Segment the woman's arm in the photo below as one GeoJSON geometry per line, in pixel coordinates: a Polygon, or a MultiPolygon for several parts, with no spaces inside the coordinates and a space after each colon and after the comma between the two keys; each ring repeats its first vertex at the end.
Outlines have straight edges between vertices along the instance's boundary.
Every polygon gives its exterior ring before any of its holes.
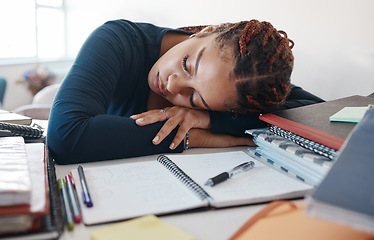
{"type": "MultiPolygon", "coordinates": [[[[131,47],[135,44],[141,44],[141,38],[134,33],[121,32],[121,26],[106,24],[93,32],[82,47],[70,71],[64,80],[55,98],[50,117],[47,136],[47,143],[52,155],[59,164],[64,164],[132,157],[160,153],[171,152],[169,145],[177,130],[172,131],[163,143],[156,146],[152,144],[152,140],[163,123],[154,124],[144,127],[140,127],[136,125],[134,120],[127,117],[107,114],[108,108],[118,95],[128,94],[124,90],[136,88],[139,83],[129,80],[125,74],[142,65],[134,60],[134,54],[144,54],[139,46],[131,47]],[[120,90],[124,92],[118,92],[119,84],[125,84],[120,90]],[[118,82],[122,79],[127,82],[118,82]],[[134,47],[138,48],[136,52],[134,47]]],[[[131,105],[133,97],[130,92],[125,98],[131,105]]],[[[183,144],[177,147],[176,152],[183,152],[183,144]]],[[[147,71],[143,69],[136,69],[132,71],[147,71]]]]}
{"type": "MultiPolygon", "coordinates": [[[[245,136],[245,130],[250,129],[265,127],[268,125],[259,119],[260,113],[251,113],[247,115],[239,115],[231,113],[221,112],[209,112],[210,117],[211,131],[214,133],[220,133],[231,134],[237,136],[245,136]]],[[[293,85],[291,91],[285,103],[282,105],[263,113],[274,112],[282,110],[294,108],[304,106],[321,102],[325,101],[324,100],[306,91],[300,87],[293,85]]]]}
{"type": "Polygon", "coordinates": [[[214,148],[232,147],[239,146],[256,146],[251,137],[247,136],[243,137],[238,137],[228,134],[222,134],[212,133],[211,131],[203,129],[191,129],[189,132],[189,147],[214,148]]]}
{"type": "MultiPolygon", "coordinates": [[[[167,135],[179,125],[179,129],[173,141],[176,145],[183,141],[187,132],[191,129],[202,129],[209,130],[213,133],[220,134],[227,134],[238,137],[248,137],[244,130],[250,129],[266,127],[268,123],[259,120],[260,113],[250,113],[247,115],[238,115],[233,113],[199,110],[176,106],[172,108],[166,108],[168,115],[167,115],[159,110],[154,110],[132,116],[133,119],[137,119],[136,124],[140,126],[144,126],[161,121],[167,120],[161,129],[154,138],[154,144],[160,144],[167,135]]],[[[276,111],[323,102],[323,100],[297,86],[293,86],[290,94],[285,104],[276,108],[270,111],[276,111]]],[[[236,141],[231,142],[236,144],[236,141]]]]}
{"type": "Polygon", "coordinates": [[[186,133],[189,132],[189,148],[194,147],[222,147],[245,146],[255,146],[251,137],[247,135],[244,137],[238,137],[228,134],[223,134],[213,133],[210,131],[209,120],[209,115],[207,111],[203,110],[199,110],[176,106],[163,109],[167,112],[164,112],[159,109],[147,111],[147,112],[131,116],[131,118],[136,119],[136,124],[145,127],[157,122],[166,121],[162,128],[157,134],[153,140],[155,145],[162,143],[165,137],[169,137],[169,132],[177,127],[178,131],[172,143],[185,143],[186,137],[186,133]]]}

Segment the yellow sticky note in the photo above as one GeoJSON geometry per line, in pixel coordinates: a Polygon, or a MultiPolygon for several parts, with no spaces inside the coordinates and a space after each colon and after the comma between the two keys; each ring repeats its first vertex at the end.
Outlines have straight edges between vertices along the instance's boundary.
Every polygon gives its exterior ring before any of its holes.
{"type": "Polygon", "coordinates": [[[176,240],[174,239],[183,240],[191,240],[195,239],[194,237],[167,223],[163,221],[157,217],[152,215],[145,216],[122,222],[106,228],[91,233],[90,240],[120,240],[124,239],[139,240],[150,240],[148,239],[157,240],[176,240]]]}
{"type": "Polygon", "coordinates": [[[330,121],[350,122],[357,123],[361,120],[365,113],[368,108],[369,107],[345,107],[330,117],[330,121]]]}

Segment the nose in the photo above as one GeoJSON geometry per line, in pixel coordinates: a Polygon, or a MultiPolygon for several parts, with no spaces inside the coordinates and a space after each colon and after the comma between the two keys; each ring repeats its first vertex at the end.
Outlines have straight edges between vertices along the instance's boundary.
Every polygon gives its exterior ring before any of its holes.
{"type": "Polygon", "coordinates": [[[186,81],[183,81],[183,79],[179,77],[178,76],[177,74],[173,74],[168,77],[167,88],[166,86],[167,91],[168,91],[172,94],[180,94],[186,87],[186,81]]]}

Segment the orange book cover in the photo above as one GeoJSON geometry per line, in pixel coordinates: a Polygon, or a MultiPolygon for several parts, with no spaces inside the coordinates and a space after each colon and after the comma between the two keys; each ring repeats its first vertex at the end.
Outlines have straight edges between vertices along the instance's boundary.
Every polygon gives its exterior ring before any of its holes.
{"type": "Polygon", "coordinates": [[[291,240],[316,240],[329,240],[334,239],[345,240],[349,240],[353,239],[358,240],[366,240],[373,239],[374,235],[366,232],[361,231],[329,221],[310,217],[306,215],[306,210],[305,203],[288,201],[273,201],[246,222],[229,240],[243,240],[252,239],[271,240],[276,239],[280,240],[284,239],[291,240]]]}

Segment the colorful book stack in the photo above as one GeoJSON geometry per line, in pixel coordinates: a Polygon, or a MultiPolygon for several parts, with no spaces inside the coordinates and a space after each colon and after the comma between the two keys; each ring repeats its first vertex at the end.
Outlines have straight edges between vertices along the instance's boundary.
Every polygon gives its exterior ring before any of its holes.
{"type": "Polygon", "coordinates": [[[25,144],[23,137],[1,137],[0,140],[0,238],[4,237],[7,239],[17,239],[21,237],[27,237],[27,239],[37,239],[56,238],[60,234],[55,230],[51,230],[49,221],[51,221],[50,212],[51,201],[50,203],[45,157],[45,145],[42,143],[25,144]]]}

